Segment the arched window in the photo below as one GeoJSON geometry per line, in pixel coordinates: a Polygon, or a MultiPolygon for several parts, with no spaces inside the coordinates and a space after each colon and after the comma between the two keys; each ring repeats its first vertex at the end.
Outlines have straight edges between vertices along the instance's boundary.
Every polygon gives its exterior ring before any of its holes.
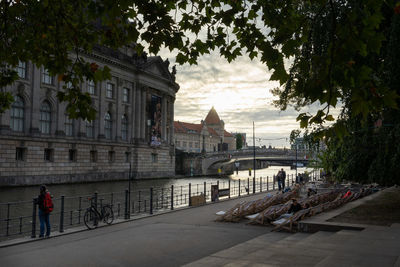
{"type": "Polygon", "coordinates": [[[15,100],[11,108],[11,117],[10,126],[13,131],[22,132],[23,132],[24,128],[24,103],[23,99],[19,96],[15,96],[14,98],[15,100]]]}
{"type": "Polygon", "coordinates": [[[104,123],[105,137],[107,139],[111,139],[112,131],[112,122],[111,115],[108,111],[105,115],[104,119],[104,123]]]}
{"type": "Polygon", "coordinates": [[[44,101],[41,106],[40,109],[40,132],[44,134],[50,134],[51,124],[51,107],[49,102],[48,101],[44,101]]]}
{"type": "Polygon", "coordinates": [[[86,136],[89,138],[94,138],[94,121],[86,121],[86,136]]]}
{"type": "Polygon", "coordinates": [[[65,132],[66,136],[73,136],[74,128],[74,126],[73,119],[70,119],[67,113],[65,113],[65,122],[64,124],[65,128],[65,132]]]}
{"type": "Polygon", "coordinates": [[[128,122],[127,117],[124,113],[124,115],[122,115],[121,124],[121,136],[122,140],[127,140],[128,132],[128,122]]]}

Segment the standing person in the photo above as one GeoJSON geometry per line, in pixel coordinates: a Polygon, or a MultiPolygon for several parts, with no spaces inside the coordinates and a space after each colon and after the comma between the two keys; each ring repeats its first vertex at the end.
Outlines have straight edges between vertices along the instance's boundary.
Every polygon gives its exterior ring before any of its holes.
{"type": "Polygon", "coordinates": [[[282,189],[282,182],[281,175],[282,177],[281,171],[278,171],[278,173],[276,177],[276,178],[278,182],[278,190],[281,191],[282,189]]]}
{"type": "Polygon", "coordinates": [[[283,169],[282,167],[281,169],[281,174],[282,186],[282,190],[286,189],[285,188],[285,185],[286,173],[283,169]]]}
{"type": "Polygon", "coordinates": [[[40,231],[39,239],[44,237],[44,233],[45,227],[46,225],[46,237],[50,237],[50,225],[49,216],[52,211],[54,206],[53,205],[50,193],[47,190],[46,186],[42,185],[41,187],[40,185],[40,193],[37,201],[39,208],[40,231]]]}

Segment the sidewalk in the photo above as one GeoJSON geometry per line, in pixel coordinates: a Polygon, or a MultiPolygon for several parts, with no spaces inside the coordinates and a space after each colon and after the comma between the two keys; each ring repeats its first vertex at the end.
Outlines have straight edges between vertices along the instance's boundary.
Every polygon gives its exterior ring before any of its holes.
{"type": "Polygon", "coordinates": [[[0,248],[0,255],[2,266],[148,266],[311,266],[400,266],[400,225],[396,224],[391,227],[366,226],[366,230],[360,231],[342,230],[338,232],[295,233],[269,232],[273,227],[248,225],[244,222],[238,223],[223,223],[214,221],[216,211],[226,210],[239,202],[262,198],[265,193],[193,208],[185,209],[101,228],[91,231],[83,231],[78,234],[71,234],[38,241],[0,248]]]}
{"type": "Polygon", "coordinates": [[[327,222],[329,219],[379,196],[380,192],[349,203],[342,207],[304,220],[299,226],[304,229],[311,230],[312,234],[301,232],[293,234],[281,232],[277,233],[273,232],[262,235],[227,249],[218,252],[186,265],[190,267],[203,266],[333,266],[393,266],[400,267],[400,223],[394,223],[390,227],[371,225],[327,222]],[[332,231],[320,231],[327,228],[332,231]],[[340,230],[342,229],[354,229],[352,230],[340,230]]]}
{"type": "Polygon", "coordinates": [[[1,266],[8,266],[137,266],[180,266],[197,260],[217,252],[231,247],[271,231],[269,227],[256,227],[240,223],[236,224],[215,222],[215,212],[222,210],[227,210],[238,202],[262,198],[267,193],[263,193],[194,208],[190,208],[153,216],[100,228],[90,231],[82,231],[76,234],[66,234],[51,238],[0,248],[1,266]]]}

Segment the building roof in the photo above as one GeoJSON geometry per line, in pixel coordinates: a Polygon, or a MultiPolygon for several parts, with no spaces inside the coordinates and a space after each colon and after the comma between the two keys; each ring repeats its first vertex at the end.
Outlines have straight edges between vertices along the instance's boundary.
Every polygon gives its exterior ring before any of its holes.
{"type": "Polygon", "coordinates": [[[224,131],[224,137],[233,137],[233,135],[225,130],[224,131]]]}
{"type": "Polygon", "coordinates": [[[219,136],[217,132],[212,128],[211,127],[207,127],[208,131],[211,136],[219,136]]]}
{"type": "MultiPolygon", "coordinates": [[[[201,124],[197,124],[189,123],[178,121],[174,121],[174,129],[175,133],[193,133],[200,134],[203,128],[203,125],[201,124]]],[[[210,136],[219,136],[217,132],[213,128],[209,127],[207,127],[207,130],[210,136]]],[[[225,131],[224,135],[227,136],[233,136],[231,134],[225,131]]]]}
{"type": "Polygon", "coordinates": [[[221,120],[220,119],[215,109],[213,108],[215,107],[212,107],[209,112],[205,119],[205,122],[210,125],[215,124],[219,124],[221,120]]]}
{"type": "Polygon", "coordinates": [[[174,129],[175,133],[188,133],[193,132],[191,133],[196,133],[200,134],[202,130],[202,124],[197,124],[182,122],[178,121],[174,121],[174,129]]]}

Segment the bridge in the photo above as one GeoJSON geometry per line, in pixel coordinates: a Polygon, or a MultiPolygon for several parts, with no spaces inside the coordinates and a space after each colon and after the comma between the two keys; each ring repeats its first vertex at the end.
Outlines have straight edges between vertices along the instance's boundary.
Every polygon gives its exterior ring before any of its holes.
{"type": "MultiPolygon", "coordinates": [[[[250,149],[246,150],[242,150],[217,152],[198,154],[185,154],[182,163],[183,174],[188,175],[213,175],[218,174],[218,169],[222,169],[222,174],[232,174],[236,168],[234,163],[239,162],[239,170],[246,170],[253,167],[254,161],[254,151],[250,149]]],[[[299,165],[307,166],[308,162],[305,151],[297,151],[297,161],[296,158],[296,151],[287,149],[262,149],[260,148],[255,150],[256,168],[259,169],[274,165],[275,166],[294,166],[297,162],[299,167],[299,165]]]]}

